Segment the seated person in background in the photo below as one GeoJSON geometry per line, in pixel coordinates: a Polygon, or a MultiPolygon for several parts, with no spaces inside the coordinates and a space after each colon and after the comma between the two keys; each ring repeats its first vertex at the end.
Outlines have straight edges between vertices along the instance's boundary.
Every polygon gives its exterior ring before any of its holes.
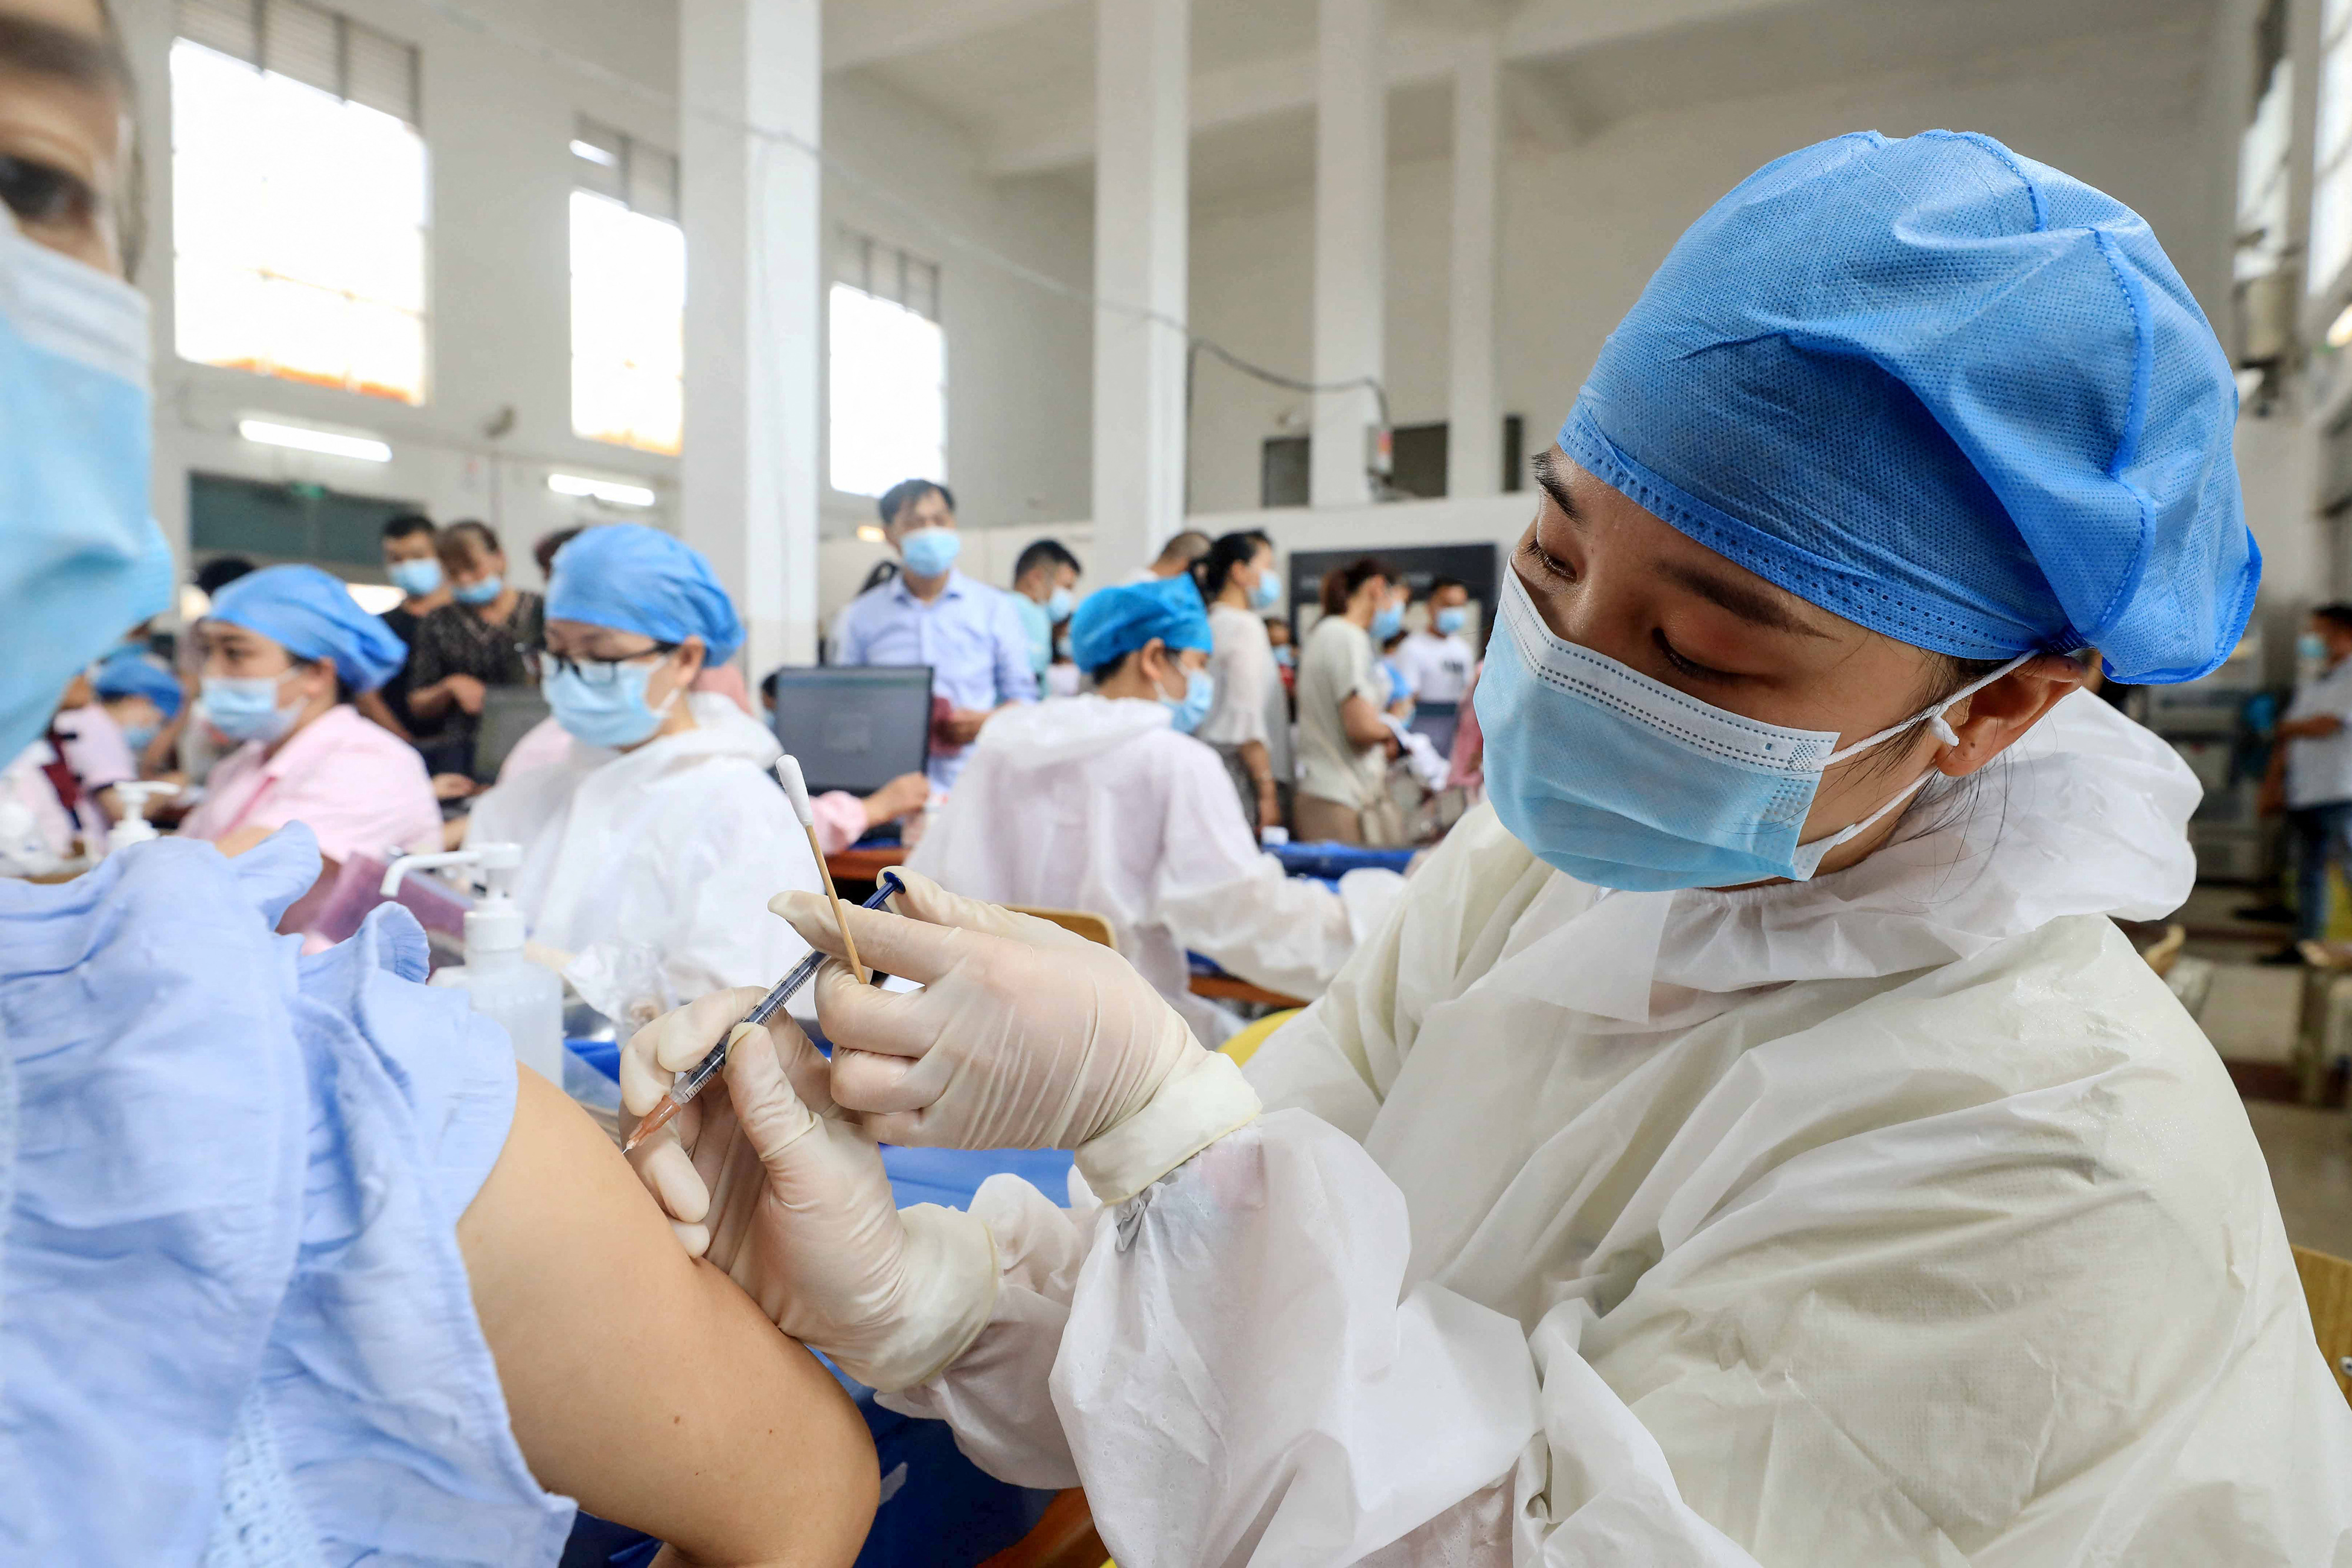
{"type": "Polygon", "coordinates": [[[508,562],[496,533],[479,521],[463,520],[443,528],[436,546],[455,601],[428,613],[419,623],[408,661],[408,707],[415,719],[416,742],[433,773],[471,775],[473,737],[488,687],[527,685],[532,679],[527,655],[541,641],[544,605],[539,595],[514,588],[508,580],[508,562]]]}
{"type": "Polygon", "coordinates": [[[947,487],[925,480],[908,480],[892,487],[877,503],[887,538],[905,563],[898,576],[867,590],[845,607],[836,621],[832,663],[844,665],[930,665],[937,718],[927,771],[938,789],[951,789],[970,746],[992,715],[1009,705],[1034,701],[1038,685],[1030,667],[1028,643],[1011,595],[962,575],[954,566],[961,547],[947,487]]]}
{"type": "MultiPolygon", "coordinates": [[[[200,659],[192,636],[182,636],[177,652],[175,674],[182,680],[184,701],[180,713],[167,722],[142,756],[142,772],[151,777],[176,777],[191,789],[204,786],[215,761],[235,747],[206,723],[201,696],[200,659]]],[[[238,555],[215,556],[195,570],[191,580],[207,603],[231,583],[257,570],[253,562],[238,555]]]]}
{"type": "Polygon", "coordinates": [[[1234,975],[1275,990],[1308,998],[1321,992],[1360,939],[1378,927],[1402,890],[1402,878],[1383,871],[1351,872],[1337,894],[1316,882],[1286,878],[1277,859],[1260,851],[1221,758],[1189,733],[1211,706],[1210,625],[1192,578],[1097,590],[1073,615],[1072,638],[1078,664],[1095,674],[1095,694],[1046,702],[1001,716],[982,735],[961,783],[908,863],[953,891],[1002,904],[1094,912],[1109,920],[1123,953],[1212,1048],[1239,1026],[1236,1017],[1189,990],[1188,948],[1206,956],[1234,975]]]}
{"type": "Polygon", "coordinates": [[[1027,634],[1032,672],[1042,682],[1054,659],[1055,629],[1067,621],[1076,603],[1074,590],[1083,570],[1076,557],[1056,540],[1043,538],[1027,546],[1016,559],[1012,591],[1014,610],[1019,613],[1027,634]]]}
{"type": "Polygon", "coordinates": [[[116,725],[98,703],[89,677],[76,674],[44,734],[0,768],[0,875],[47,875],[68,869],[79,855],[101,855],[114,805],[105,795],[113,785],[136,777],[135,762],[116,725]]]}
{"type": "Polygon", "coordinates": [[[1469,619],[1467,588],[1455,579],[1442,577],[1433,580],[1426,597],[1427,626],[1409,632],[1391,658],[1419,702],[1458,704],[1467,690],[1477,659],[1477,652],[1465,635],[1469,619]]]}
{"type": "Polygon", "coordinates": [[[568,956],[566,976],[590,1005],[625,1027],[714,988],[774,983],[807,949],[789,925],[766,915],[767,900],[788,888],[820,889],[823,882],[785,796],[767,769],[781,750],[772,736],[728,699],[691,689],[707,661],[730,657],[743,639],[736,611],[702,555],[670,536],[643,525],[619,524],[587,529],[560,551],[550,588],[541,688],[572,743],[563,760],[506,779],[477,800],[465,831],[465,842],[515,841],[525,852],[513,889],[534,939],[568,956]]]}
{"type": "MultiPolygon", "coordinates": [[[[402,645],[380,619],[360,608],[344,583],[314,566],[282,564],[254,572],[224,589],[194,632],[203,658],[203,698],[212,727],[239,746],[213,768],[205,796],[181,823],[181,832],[238,854],[296,820],[307,824],[326,863],[318,889],[322,897],[343,862],[353,854],[439,848],[440,813],[422,763],[414,748],[354,711],[350,695],[375,688],[400,666],[402,645]]],[[[315,906],[307,895],[288,910],[286,931],[304,931],[315,906]]]]}
{"type": "Polygon", "coordinates": [[[1209,535],[1196,529],[1184,529],[1171,537],[1150,565],[1133,573],[1127,580],[1132,584],[1142,584],[1192,573],[1195,566],[1209,554],[1213,542],[1209,535]]]}
{"type": "Polygon", "coordinates": [[[118,727],[125,744],[134,756],[142,756],[170,721],[180,714],[185,698],[179,678],[152,658],[140,653],[119,653],[101,663],[90,681],[99,702],[118,727]]]}
{"type": "MultiPolygon", "coordinates": [[[[388,519],[382,529],[381,549],[388,580],[404,593],[403,601],[380,617],[407,650],[413,647],[423,618],[451,602],[451,592],[437,554],[438,531],[430,518],[420,514],[404,514],[388,519]]],[[[364,715],[406,739],[414,739],[415,722],[408,705],[409,672],[405,655],[402,668],[358,705],[364,715]]]]}

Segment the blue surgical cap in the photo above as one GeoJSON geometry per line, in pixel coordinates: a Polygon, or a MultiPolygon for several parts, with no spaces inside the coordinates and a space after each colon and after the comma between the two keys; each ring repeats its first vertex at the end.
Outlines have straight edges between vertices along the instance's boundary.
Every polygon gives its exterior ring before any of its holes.
{"type": "Polygon", "coordinates": [[[1607,343],[1558,438],[1568,456],[1687,536],[1819,607],[1911,644],[1970,660],[2097,646],[2113,678],[2134,683],[2185,682],[2214,669],[2243,633],[2260,572],[2231,452],[2237,398],[2230,365],[2200,309],[2142,218],[2104,193],[1980,135],[1932,131],[1901,140],[1857,132],[1768,163],[1721,199],[1682,237],[1607,343]]]}
{"type": "Polygon", "coordinates": [[[178,678],[153,660],[139,653],[121,653],[101,663],[92,680],[93,688],[101,700],[137,696],[147,697],[167,719],[177,715],[184,696],[178,678]]]}
{"type": "Polygon", "coordinates": [[[402,668],[408,654],[404,643],[377,616],[360,607],[342,580],[309,565],[278,565],[254,571],[224,587],[213,601],[205,619],[237,624],[275,641],[299,659],[332,658],[339,678],[356,691],[374,690],[402,668]]]}
{"type": "Polygon", "coordinates": [[[744,638],[736,611],[706,559],[697,550],[666,533],[636,523],[591,527],[558,550],[544,611],[548,618],[570,620],[640,634],[658,642],[676,643],[696,635],[705,643],[707,663],[717,664],[732,655],[744,638]]]}
{"type": "Polygon", "coordinates": [[[1091,672],[1101,669],[1158,638],[1171,650],[1212,650],[1212,634],[1201,595],[1189,574],[1148,582],[1103,588],[1088,595],[1072,613],[1069,629],[1073,659],[1080,669],[1091,672]]]}

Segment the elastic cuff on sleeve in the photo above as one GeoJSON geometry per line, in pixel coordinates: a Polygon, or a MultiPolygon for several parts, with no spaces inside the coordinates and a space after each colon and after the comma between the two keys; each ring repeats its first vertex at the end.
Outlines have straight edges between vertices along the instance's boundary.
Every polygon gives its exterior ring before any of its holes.
{"type": "Polygon", "coordinates": [[[1213,1143],[1255,1120],[1263,1109],[1259,1098],[1232,1058],[1196,1047],[1169,1075],[1142,1110],[1075,1151],[1076,1166],[1105,1206],[1115,1205],[1139,1192],[1213,1143]]]}

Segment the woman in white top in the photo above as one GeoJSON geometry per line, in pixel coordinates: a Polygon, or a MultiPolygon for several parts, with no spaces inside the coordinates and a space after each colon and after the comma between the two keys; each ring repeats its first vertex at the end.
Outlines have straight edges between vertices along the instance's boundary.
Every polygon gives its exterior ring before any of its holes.
{"type": "Polygon", "coordinates": [[[707,662],[730,656],[742,640],[735,612],[701,555],[669,536],[635,524],[589,528],[560,551],[549,590],[542,690],[572,744],[565,759],[502,782],[478,800],[467,840],[519,841],[526,848],[515,891],[536,940],[570,956],[564,973],[589,1004],[623,1024],[714,988],[772,984],[807,950],[787,926],[764,914],[768,899],[785,889],[821,887],[817,868],[782,790],[765,772],[781,749],[772,735],[727,697],[690,689],[707,662]]]}
{"type": "Polygon", "coordinates": [[[1388,696],[1373,648],[1396,632],[1402,614],[1392,600],[1396,574],[1381,560],[1368,556],[1331,573],[1322,583],[1323,616],[1307,638],[1297,677],[1298,776],[1294,808],[1296,835],[1301,841],[1392,842],[1382,803],[1387,763],[1398,747],[1381,712],[1388,696]]]}
{"type": "Polygon", "coordinates": [[[1229,532],[1216,540],[1196,570],[1213,641],[1208,669],[1216,689],[1212,707],[1195,733],[1223,758],[1253,831],[1286,824],[1281,794],[1293,779],[1288,701],[1263,618],[1279,604],[1282,591],[1272,542],[1261,530],[1229,532]]]}

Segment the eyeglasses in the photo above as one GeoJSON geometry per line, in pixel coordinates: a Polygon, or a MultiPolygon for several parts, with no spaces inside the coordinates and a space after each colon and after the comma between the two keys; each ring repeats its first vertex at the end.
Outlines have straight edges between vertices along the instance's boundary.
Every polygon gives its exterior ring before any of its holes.
{"type": "Polygon", "coordinates": [[[537,665],[542,684],[553,680],[559,674],[569,673],[592,687],[610,686],[617,682],[620,669],[625,665],[665,655],[676,651],[681,644],[674,643],[656,643],[653,647],[639,653],[614,660],[579,659],[541,648],[537,651],[537,665]]]}

